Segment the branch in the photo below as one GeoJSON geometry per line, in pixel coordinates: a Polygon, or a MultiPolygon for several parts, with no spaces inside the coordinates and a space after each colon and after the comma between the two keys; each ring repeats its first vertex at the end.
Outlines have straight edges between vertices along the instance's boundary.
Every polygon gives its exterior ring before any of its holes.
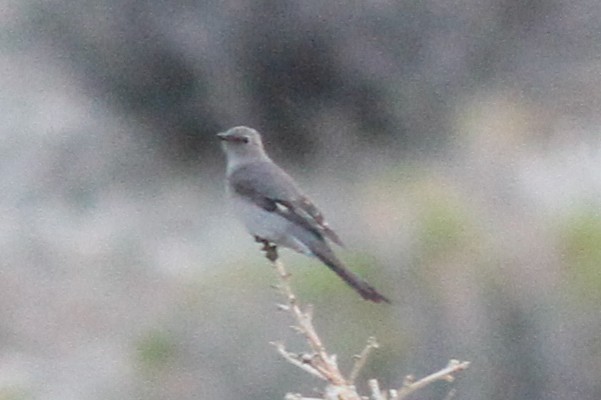
{"type": "Polygon", "coordinates": [[[386,400],[385,392],[384,394],[380,389],[378,381],[376,379],[372,379],[368,381],[368,382],[371,392],[371,396],[372,400],[386,400]]]}
{"type": "Polygon", "coordinates": [[[371,351],[371,350],[379,348],[379,344],[377,342],[375,337],[369,337],[367,343],[367,345],[359,355],[355,356],[356,360],[354,365],[350,373],[349,380],[353,384],[361,370],[365,364],[366,360],[371,351]]]}
{"type": "Polygon", "coordinates": [[[390,397],[393,400],[401,400],[406,398],[410,394],[434,382],[442,380],[449,382],[453,382],[455,378],[453,374],[464,370],[469,367],[470,363],[466,361],[462,362],[453,359],[449,361],[448,365],[441,370],[423,378],[415,382],[411,376],[406,377],[403,387],[399,389],[395,396],[390,397]]]}
{"type": "MultiPolygon", "coordinates": [[[[359,395],[355,387],[354,383],[372,350],[379,347],[375,338],[369,337],[366,346],[359,355],[355,356],[355,362],[347,379],[342,373],[337,364],[336,356],[328,354],[325,347],[313,325],[312,319],[313,309],[308,305],[304,311],[290,285],[290,275],[286,270],[283,264],[278,258],[276,247],[268,242],[256,239],[263,243],[266,257],[271,261],[277,274],[278,280],[277,287],[286,299],[286,304],[277,305],[279,309],[290,312],[296,322],[292,329],[305,336],[310,352],[296,353],[289,352],[281,342],[272,342],[281,356],[290,363],[310,374],[328,383],[322,394],[322,399],[329,400],[361,400],[366,398],[359,395]]],[[[469,366],[469,362],[460,362],[456,360],[451,360],[447,367],[416,382],[412,377],[407,377],[401,389],[385,391],[380,390],[378,381],[374,379],[369,380],[372,400],[401,400],[410,394],[436,381],[443,380],[451,383],[454,379],[453,374],[464,370],[469,366]]],[[[302,395],[289,393],[284,399],[289,400],[319,400],[315,398],[302,397],[302,395]]]]}
{"type": "MultiPolygon", "coordinates": [[[[286,270],[282,262],[276,258],[272,262],[276,270],[279,280],[279,288],[286,298],[288,303],[286,307],[292,314],[296,322],[295,330],[303,334],[312,352],[309,354],[303,353],[299,355],[290,353],[285,350],[283,345],[277,346],[280,353],[290,362],[309,372],[313,375],[327,381],[332,385],[336,387],[342,387],[347,389],[351,386],[347,380],[340,371],[337,364],[336,357],[328,354],[312,323],[312,307],[307,307],[305,311],[302,310],[299,302],[293,292],[289,283],[290,275],[286,270]]],[[[341,399],[361,399],[357,394],[355,397],[341,397],[341,399]]]]}

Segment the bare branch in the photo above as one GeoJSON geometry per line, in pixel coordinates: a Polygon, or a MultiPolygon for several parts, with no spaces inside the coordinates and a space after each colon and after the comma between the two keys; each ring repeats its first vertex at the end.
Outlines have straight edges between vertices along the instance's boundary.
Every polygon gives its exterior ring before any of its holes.
{"type": "Polygon", "coordinates": [[[313,367],[310,363],[304,362],[304,360],[296,355],[287,351],[283,343],[279,342],[272,342],[271,344],[275,346],[279,353],[288,361],[294,365],[304,370],[314,376],[318,378],[324,380],[328,380],[320,371],[313,367]]]}
{"type": "Polygon", "coordinates": [[[307,342],[316,356],[309,364],[330,382],[335,385],[347,385],[346,380],[340,371],[334,358],[328,355],[323,344],[312,323],[312,316],[313,312],[312,307],[307,307],[305,311],[302,310],[300,304],[293,292],[289,283],[290,274],[285,269],[282,262],[278,259],[271,261],[277,272],[280,282],[279,286],[282,292],[289,302],[287,306],[297,322],[296,329],[305,336],[307,342]]]}
{"type": "Polygon", "coordinates": [[[285,400],[323,400],[321,399],[315,398],[311,398],[303,397],[302,395],[298,394],[293,394],[289,393],[285,396],[285,400]]]}
{"type": "Polygon", "coordinates": [[[372,400],[386,400],[385,396],[380,389],[378,381],[376,379],[372,379],[368,381],[368,382],[371,392],[371,396],[372,400]]]}
{"type": "Polygon", "coordinates": [[[349,379],[349,383],[353,384],[365,364],[369,354],[370,354],[371,350],[379,348],[379,344],[377,342],[375,337],[369,337],[367,343],[367,345],[359,355],[355,356],[356,359],[350,374],[349,379]]]}
{"type": "MultiPolygon", "coordinates": [[[[375,338],[370,337],[365,347],[359,355],[355,356],[355,361],[348,378],[341,373],[337,363],[337,357],[328,353],[313,325],[313,307],[307,306],[304,310],[290,286],[290,275],[286,270],[283,264],[278,258],[276,247],[264,241],[264,251],[276,270],[279,284],[276,286],[285,298],[285,304],[277,304],[278,310],[290,312],[296,322],[291,328],[304,336],[310,350],[309,352],[294,353],[287,351],[283,343],[279,342],[272,343],[283,358],[294,365],[315,377],[328,382],[322,395],[324,400],[362,400],[368,397],[361,397],[356,390],[354,382],[362,370],[371,351],[379,347],[375,338]]],[[[441,380],[452,382],[454,378],[454,373],[464,370],[469,366],[469,362],[460,362],[452,359],[445,368],[417,381],[411,376],[406,377],[400,390],[381,391],[377,379],[369,380],[369,384],[372,400],[402,400],[410,394],[434,382],[441,380]]],[[[319,399],[304,397],[299,394],[288,393],[284,399],[289,400],[317,400],[319,399]]],[[[445,400],[449,400],[456,393],[452,389],[445,400]]]]}
{"type": "Polygon", "coordinates": [[[462,362],[455,360],[450,360],[447,366],[441,370],[417,381],[413,382],[411,378],[406,380],[402,388],[398,390],[398,393],[395,399],[401,400],[405,398],[410,394],[434,382],[441,380],[449,382],[453,382],[455,378],[454,378],[453,374],[464,370],[469,367],[470,363],[466,361],[462,362]]]}

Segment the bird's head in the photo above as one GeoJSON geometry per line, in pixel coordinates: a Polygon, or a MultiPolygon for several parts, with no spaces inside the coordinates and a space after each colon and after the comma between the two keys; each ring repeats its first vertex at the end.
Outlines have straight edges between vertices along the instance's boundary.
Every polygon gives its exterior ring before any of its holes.
{"type": "Polygon", "coordinates": [[[261,136],[256,130],[245,126],[238,126],[217,134],[222,143],[222,147],[228,159],[228,164],[238,164],[246,162],[258,161],[267,157],[263,147],[261,136]]]}

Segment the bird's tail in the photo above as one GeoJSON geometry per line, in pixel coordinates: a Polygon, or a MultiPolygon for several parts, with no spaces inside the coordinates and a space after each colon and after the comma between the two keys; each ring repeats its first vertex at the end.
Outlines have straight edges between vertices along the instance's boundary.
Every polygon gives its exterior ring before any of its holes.
{"type": "Polygon", "coordinates": [[[318,258],[341,278],[365,299],[378,303],[383,302],[390,303],[390,300],[381,294],[373,287],[361,278],[349,270],[336,256],[326,243],[321,242],[311,247],[313,254],[318,258]]]}

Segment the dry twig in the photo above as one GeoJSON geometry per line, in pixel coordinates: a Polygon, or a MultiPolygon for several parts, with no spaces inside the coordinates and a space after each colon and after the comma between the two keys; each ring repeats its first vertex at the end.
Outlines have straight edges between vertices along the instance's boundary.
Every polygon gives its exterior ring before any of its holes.
{"type": "Polygon", "coordinates": [[[441,370],[416,381],[411,377],[406,377],[405,381],[402,388],[398,390],[396,396],[391,397],[391,400],[401,400],[406,398],[410,394],[434,382],[441,380],[448,382],[453,382],[455,378],[453,374],[464,370],[468,368],[470,363],[466,361],[462,362],[457,360],[450,360],[447,366],[441,370]]]}
{"type": "Polygon", "coordinates": [[[350,373],[349,380],[352,383],[354,383],[365,363],[369,354],[370,354],[371,350],[379,348],[379,345],[375,337],[369,337],[367,343],[367,345],[359,355],[355,356],[356,360],[354,365],[350,373]]]}
{"type": "MultiPolygon", "coordinates": [[[[278,309],[291,312],[296,324],[292,327],[304,336],[311,351],[298,354],[287,351],[283,343],[279,342],[272,342],[279,354],[287,361],[315,377],[328,382],[322,398],[326,400],[361,400],[366,398],[359,395],[353,383],[359,375],[371,351],[379,347],[375,338],[369,338],[366,346],[356,359],[352,369],[347,378],[343,375],[338,366],[336,356],[328,353],[313,325],[312,318],[313,311],[311,307],[302,308],[290,285],[290,275],[278,257],[276,247],[263,241],[266,256],[272,263],[277,273],[279,283],[277,287],[286,298],[286,304],[279,304],[278,309]]],[[[469,362],[462,362],[452,359],[445,368],[417,381],[410,377],[406,377],[402,388],[398,390],[381,391],[377,380],[373,379],[369,380],[369,384],[372,400],[402,400],[412,393],[436,381],[443,380],[451,383],[454,379],[453,374],[464,370],[469,366],[469,362]]],[[[302,395],[289,393],[284,399],[289,400],[319,400],[315,398],[302,397],[302,395]]]]}

